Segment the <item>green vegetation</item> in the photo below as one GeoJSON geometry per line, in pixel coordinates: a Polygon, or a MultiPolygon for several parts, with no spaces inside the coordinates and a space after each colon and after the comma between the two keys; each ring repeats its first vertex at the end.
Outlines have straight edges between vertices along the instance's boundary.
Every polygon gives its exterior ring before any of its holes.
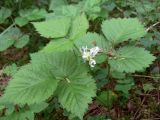
{"type": "Polygon", "coordinates": [[[143,119],[160,119],[160,98],[160,31],[160,1],[156,0],[38,0],[34,1],[30,0],[1,0],[0,5],[0,37],[0,118],[2,120],[128,120],[132,119],[136,120],[143,119]]]}

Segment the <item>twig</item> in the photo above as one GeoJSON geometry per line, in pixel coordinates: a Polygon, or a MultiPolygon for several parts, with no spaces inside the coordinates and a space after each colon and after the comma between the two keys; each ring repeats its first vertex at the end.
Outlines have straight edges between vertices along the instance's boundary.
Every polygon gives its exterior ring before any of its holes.
{"type": "Polygon", "coordinates": [[[137,74],[133,75],[128,75],[130,76],[137,77],[150,78],[160,78],[160,76],[156,77],[152,76],[140,75],[137,74]]]}
{"type": "Polygon", "coordinates": [[[121,10],[121,8],[117,6],[117,9],[121,12],[123,13],[124,12],[122,8],[121,10]]]}
{"type": "Polygon", "coordinates": [[[146,98],[144,97],[141,103],[139,108],[137,110],[134,115],[133,120],[136,120],[138,118],[136,117],[140,114],[137,113],[141,111],[141,108],[146,98]],[[137,114],[138,114],[138,115],[137,115],[137,114]]]}
{"type": "Polygon", "coordinates": [[[16,24],[14,23],[12,24],[1,33],[0,36],[2,36],[4,34],[16,24]]]}
{"type": "Polygon", "coordinates": [[[160,24],[160,20],[159,22],[157,22],[154,24],[150,26],[146,29],[147,32],[157,25],[160,24]]]}

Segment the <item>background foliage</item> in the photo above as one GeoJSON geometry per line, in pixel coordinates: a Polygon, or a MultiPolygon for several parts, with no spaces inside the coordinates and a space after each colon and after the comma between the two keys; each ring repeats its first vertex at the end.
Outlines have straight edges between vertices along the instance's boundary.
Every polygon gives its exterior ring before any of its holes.
{"type": "Polygon", "coordinates": [[[160,61],[160,1],[158,0],[34,0],[1,0],[0,3],[0,89],[0,118],[3,120],[55,120],[68,120],[66,119],[77,120],[81,119],[88,120],[110,120],[149,119],[160,119],[159,112],[160,114],[160,61]],[[87,46],[88,48],[92,48],[96,45],[104,50],[95,57],[97,63],[94,68],[90,68],[87,64],[83,62],[79,49],[83,46],[87,46]]]}

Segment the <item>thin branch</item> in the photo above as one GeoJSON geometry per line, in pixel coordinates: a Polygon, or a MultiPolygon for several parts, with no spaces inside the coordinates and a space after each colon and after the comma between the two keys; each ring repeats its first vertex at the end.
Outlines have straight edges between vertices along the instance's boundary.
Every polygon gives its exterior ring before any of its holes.
{"type": "Polygon", "coordinates": [[[136,74],[134,75],[128,75],[130,76],[137,77],[150,78],[158,78],[156,79],[160,78],[160,76],[157,76],[153,77],[155,76],[151,76],[141,75],[136,74]]]}
{"type": "Polygon", "coordinates": [[[147,32],[157,25],[160,24],[160,20],[159,22],[157,22],[154,24],[150,26],[146,29],[147,32]]]}
{"type": "Polygon", "coordinates": [[[12,24],[1,33],[0,36],[2,36],[4,34],[16,24],[14,23],[12,24]]]}

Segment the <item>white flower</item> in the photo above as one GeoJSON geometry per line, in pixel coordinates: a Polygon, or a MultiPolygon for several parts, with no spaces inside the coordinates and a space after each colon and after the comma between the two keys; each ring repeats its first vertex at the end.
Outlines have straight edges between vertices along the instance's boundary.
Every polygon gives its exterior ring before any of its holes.
{"type": "Polygon", "coordinates": [[[96,64],[96,60],[95,62],[94,58],[96,55],[100,50],[99,46],[98,48],[97,46],[90,49],[88,49],[86,45],[86,47],[83,46],[80,50],[82,54],[82,59],[83,57],[84,61],[89,61],[89,65],[92,67],[94,67],[96,64]]]}

